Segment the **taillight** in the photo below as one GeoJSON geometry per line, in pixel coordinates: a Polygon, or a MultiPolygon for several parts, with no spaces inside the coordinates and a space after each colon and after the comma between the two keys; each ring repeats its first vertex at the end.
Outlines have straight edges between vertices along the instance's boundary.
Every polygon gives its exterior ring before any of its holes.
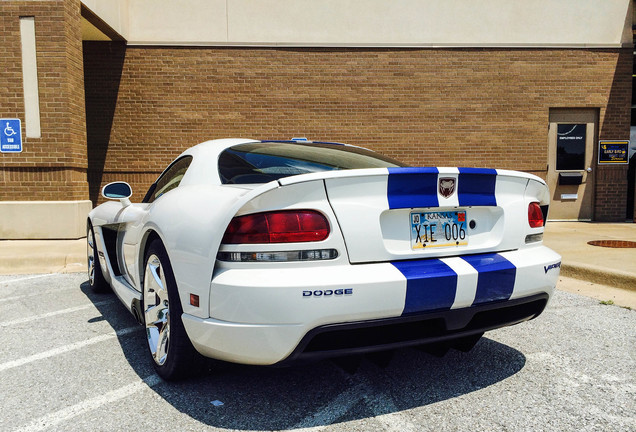
{"type": "Polygon", "coordinates": [[[230,223],[221,242],[227,244],[287,243],[298,242],[308,242],[321,241],[327,238],[330,232],[329,224],[325,216],[315,210],[289,210],[250,214],[236,217],[230,223]]]}
{"type": "Polygon", "coordinates": [[[531,228],[539,228],[544,226],[543,213],[540,206],[538,202],[531,202],[528,207],[528,223],[531,228]]]}

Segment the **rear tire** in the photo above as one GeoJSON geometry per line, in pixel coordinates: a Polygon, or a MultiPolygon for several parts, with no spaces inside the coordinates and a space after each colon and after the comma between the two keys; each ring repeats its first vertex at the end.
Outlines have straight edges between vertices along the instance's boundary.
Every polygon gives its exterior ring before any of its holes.
{"type": "Polygon", "coordinates": [[[183,312],[178,293],[177,286],[167,253],[160,239],[154,239],[150,244],[145,255],[144,264],[143,296],[142,300],[143,316],[146,329],[147,345],[152,362],[157,374],[166,380],[175,380],[189,376],[199,371],[202,360],[202,356],[195,350],[186,333],[181,317],[183,312]]]}
{"type": "Polygon", "coordinates": [[[102,293],[110,290],[110,287],[104,278],[99,259],[98,252],[95,241],[94,229],[90,221],[87,224],[87,254],[88,274],[89,284],[93,291],[102,293]]]}

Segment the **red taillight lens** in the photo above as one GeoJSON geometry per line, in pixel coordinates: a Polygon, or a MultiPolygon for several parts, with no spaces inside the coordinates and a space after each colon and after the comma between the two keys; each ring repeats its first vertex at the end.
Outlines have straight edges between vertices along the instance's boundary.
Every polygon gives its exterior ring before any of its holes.
{"type": "Polygon", "coordinates": [[[528,212],[528,220],[530,228],[538,228],[544,226],[544,222],[543,215],[540,205],[536,202],[529,203],[528,212]]]}
{"type": "Polygon", "coordinates": [[[259,213],[236,217],[229,224],[222,241],[225,244],[285,243],[322,241],[328,237],[330,230],[328,221],[320,212],[309,210],[294,210],[290,211],[282,211],[259,213]]]}

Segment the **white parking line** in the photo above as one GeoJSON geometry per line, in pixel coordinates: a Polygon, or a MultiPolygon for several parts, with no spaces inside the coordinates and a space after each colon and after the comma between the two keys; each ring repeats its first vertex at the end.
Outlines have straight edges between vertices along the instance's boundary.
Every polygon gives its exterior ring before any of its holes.
{"type": "Polygon", "coordinates": [[[26,357],[20,359],[14,360],[0,364],[0,372],[9,369],[21,366],[36,361],[59,355],[71,351],[78,349],[117,337],[125,335],[137,330],[142,330],[143,326],[136,325],[136,326],[123,329],[116,332],[112,332],[98,336],[82,341],[66,345],[46,351],[26,357]]]}
{"type": "Polygon", "coordinates": [[[51,312],[39,315],[17,319],[9,321],[0,322],[0,327],[5,327],[43,319],[62,314],[66,314],[93,307],[96,307],[114,302],[114,300],[106,300],[108,301],[97,302],[75,307],[51,312]]]}
{"type": "Polygon", "coordinates": [[[162,382],[158,375],[154,374],[143,379],[120,388],[84,401],[79,403],[41,417],[22,427],[15,430],[17,432],[35,432],[54,427],[73,418],[103,406],[111,404],[134,394],[146,388],[154,386],[162,382]]]}
{"type": "Polygon", "coordinates": [[[415,425],[408,420],[408,414],[399,411],[392,398],[383,393],[370,397],[369,394],[364,394],[363,398],[375,416],[375,420],[379,422],[384,426],[381,430],[400,432],[416,432],[421,430],[421,426],[419,427],[415,425]]]}
{"type": "Polygon", "coordinates": [[[365,368],[361,367],[354,377],[346,377],[346,381],[352,386],[340,394],[317,412],[306,417],[293,428],[295,432],[316,432],[326,428],[352,408],[356,404],[363,401],[374,415],[374,419],[383,425],[383,430],[401,432],[415,432],[422,429],[410,422],[407,415],[399,411],[392,398],[384,393],[373,388],[366,376],[369,373],[375,373],[365,368]]]}
{"type": "Polygon", "coordinates": [[[308,416],[292,428],[296,432],[316,432],[330,425],[354,406],[361,398],[360,394],[364,392],[363,386],[358,384],[341,393],[318,411],[308,416]]]}
{"type": "Polygon", "coordinates": [[[37,275],[26,277],[14,279],[12,279],[4,281],[0,281],[0,287],[11,283],[24,281],[28,280],[41,278],[59,275],[60,274],[54,273],[52,274],[47,274],[37,275]]]}
{"type": "Polygon", "coordinates": [[[67,291],[80,291],[75,287],[69,287],[71,288],[57,289],[53,290],[49,290],[28,294],[21,295],[12,297],[0,298],[0,303],[9,301],[20,300],[26,298],[43,295],[59,293],[67,291]]]}

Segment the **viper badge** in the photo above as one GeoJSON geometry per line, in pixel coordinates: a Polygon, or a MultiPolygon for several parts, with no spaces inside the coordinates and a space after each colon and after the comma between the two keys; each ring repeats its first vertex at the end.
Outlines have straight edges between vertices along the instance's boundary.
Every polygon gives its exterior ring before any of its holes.
{"type": "Polygon", "coordinates": [[[445,198],[449,198],[454,193],[455,189],[456,179],[454,178],[439,178],[439,193],[445,198]]]}

